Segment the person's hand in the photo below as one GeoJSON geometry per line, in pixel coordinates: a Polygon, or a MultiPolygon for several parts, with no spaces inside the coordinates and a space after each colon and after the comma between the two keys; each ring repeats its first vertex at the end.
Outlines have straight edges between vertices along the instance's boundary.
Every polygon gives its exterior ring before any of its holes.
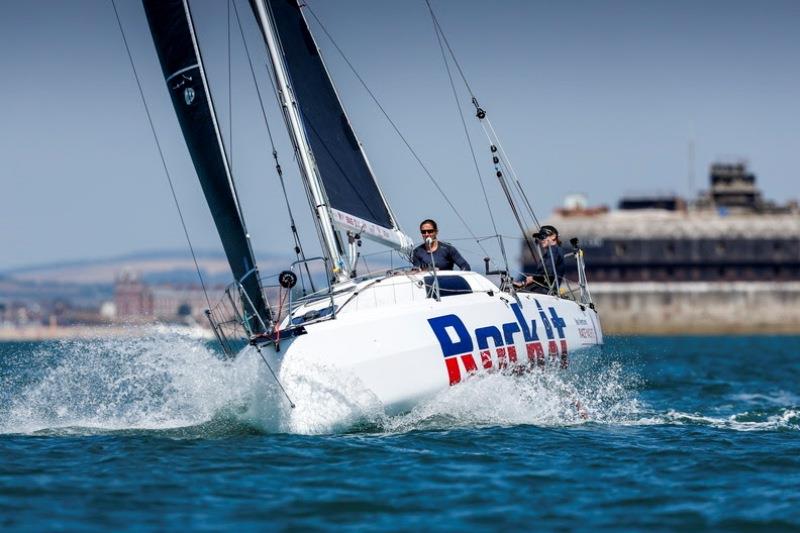
{"type": "Polygon", "coordinates": [[[517,288],[523,288],[533,283],[534,281],[532,276],[526,276],[525,280],[522,282],[512,282],[512,285],[517,288]]]}

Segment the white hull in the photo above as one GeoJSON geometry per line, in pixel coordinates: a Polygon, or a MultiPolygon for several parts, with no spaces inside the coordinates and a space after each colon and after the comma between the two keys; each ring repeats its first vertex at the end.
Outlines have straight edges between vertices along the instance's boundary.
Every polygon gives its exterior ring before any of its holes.
{"type": "MultiPolygon", "coordinates": [[[[596,311],[572,301],[544,295],[520,293],[515,297],[501,291],[485,277],[473,272],[441,272],[439,277],[459,276],[468,282],[470,293],[445,296],[438,301],[427,296],[423,280],[429,273],[406,273],[360,282],[335,295],[336,317],[303,323],[295,318],[295,325],[301,322],[306,333],[281,340],[278,349],[270,342],[261,348],[282,370],[291,360],[301,360],[310,366],[331,368],[356,378],[382,403],[385,413],[390,415],[408,411],[421,402],[467,379],[470,375],[532,365],[566,365],[570,353],[585,347],[602,344],[603,336],[596,311]]],[[[331,299],[326,298],[295,310],[294,318],[310,311],[330,308],[331,299]]],[[[287,317],[281,328],[290,325],[287,317]]]]}

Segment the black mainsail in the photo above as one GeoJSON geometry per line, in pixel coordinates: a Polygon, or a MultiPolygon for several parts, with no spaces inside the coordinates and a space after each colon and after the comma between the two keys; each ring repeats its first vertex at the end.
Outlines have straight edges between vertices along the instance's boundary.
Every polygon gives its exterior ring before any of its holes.
{"type": "MultiPolygon", "coordinates": [[[[187,145],[234,277],[240,282],[248,299],[265,323],[269,323],[271,315],[262,293],[254,256],[236,194],[206,79],[189,6],[187,0],[142,0],[170,95],[187,145]]],[[[263,332],[263,322],[251,317],[250,326],[254,333],[263,332]]]]}
{"type": "Polygon", "coordinates": [[[278,56],[288,74],[293,99],[290,105],[298,106],[305,137],[313,156],[314,173],[319,179],[330,214],[330,222],[340,229],[350,230],[400,249],[406,248],[411,242],[401,231],[379,187],[338,97],[297,0],[250,0],[251,5],[269,48],[271,43],[268,33],[274,29],[280,50],[278,56]]]}

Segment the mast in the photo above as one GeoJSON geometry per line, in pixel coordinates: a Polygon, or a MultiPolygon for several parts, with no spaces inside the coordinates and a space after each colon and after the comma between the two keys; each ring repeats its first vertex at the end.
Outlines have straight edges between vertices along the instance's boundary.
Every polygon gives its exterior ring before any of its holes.
{"type": "Polygon", "coordinates": [[[300,169],[323,248],[333,262],[334,273],[340,281],[353,274],[358,255],[356,243],[363,237],[397,250],[408,256],[413,246],[411,239],[403,233],[376,180],[363,148],[352,127],[305,18],[300,0],[249,0],[261,30],[273,65],[273,72],[288,131],[295,148],[300,169]],[[342,232],[346,232],[348,243],[347,266],[344,261],[342,232]]]}
{"type": "Polygon", "coordinates": [[[315,165],[313,153],[302,122],[300,110],[289,82],[289,77],[270,11],[263,0],[251,0],[251,6],[258,19],[269,52],[281,105],[286,123],[295,151],[311,207],[316,216],[315,222],[322,246],[324,254],[331,263],[332,272],[338,281],[344,281],[348,278],[339,244],[339,240],[335,232],[331,215],[322,184],[315,165]]]}
{"type": "Polygon", "coordinates": [[[254,333],[261,333],[273,318],[264,298],[253,251],[233,183],[233,179],[217,121],[187,0],[143,0],[143,4],[165,79],[180,126],[234,277],[244,292],[259,317],[248,316],[250,328],[254,333]]]}

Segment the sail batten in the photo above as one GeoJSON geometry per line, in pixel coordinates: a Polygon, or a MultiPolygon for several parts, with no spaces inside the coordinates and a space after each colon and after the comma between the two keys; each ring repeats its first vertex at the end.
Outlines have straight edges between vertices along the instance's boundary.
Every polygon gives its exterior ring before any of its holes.
{"type": "Polygon", "coordinates": [[[263,296],[255,260],[234,186],[205,74],[189,6],[186,0],[143,0],[145,11],[170,95],[182,131],[234,277],[241,285],[262,320],[250,319],[250,329],[260,333],[272,318],[263,296]]]}

